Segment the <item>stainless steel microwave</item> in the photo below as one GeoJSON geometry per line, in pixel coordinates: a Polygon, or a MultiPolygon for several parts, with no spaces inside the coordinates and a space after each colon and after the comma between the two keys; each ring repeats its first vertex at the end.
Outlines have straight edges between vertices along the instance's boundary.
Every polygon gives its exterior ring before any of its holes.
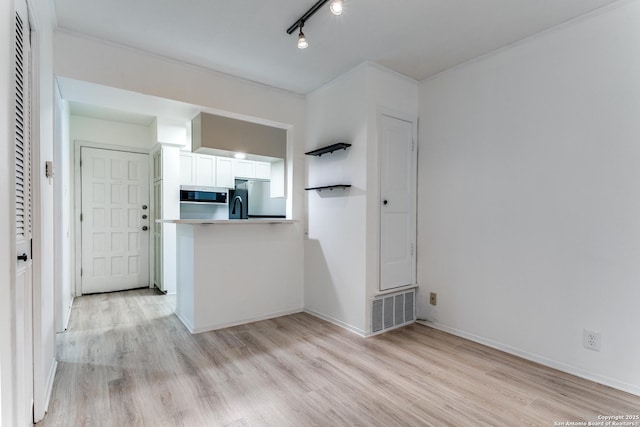
{"type": "Polygon", "coordinates": [[[212,187],[190,186],[180,186],[180,203],[187,203],[210,204],[228,204],[228,194],[226,190],[212,187]]]}

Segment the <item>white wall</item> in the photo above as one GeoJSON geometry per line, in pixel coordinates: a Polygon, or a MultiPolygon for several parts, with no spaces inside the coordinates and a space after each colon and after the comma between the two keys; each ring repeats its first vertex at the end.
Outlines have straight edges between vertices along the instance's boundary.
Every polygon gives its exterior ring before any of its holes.
{"type": "Polygon", "coordinates": [[[183,148],[190,147],[191,143],[190,138],[187,141],[187,128],[191,123],[183,122],[178,120],[159,117],[156,120],[157,138],[157,142],[165,143],[178,144],[183,146],[183,148]]]}
{"type": "Polygon", "coordinates": [[[76,141],[81,141],[141,148],[149,148],[156,142],[152,137],[152,130],[150,126],[99,119],[77,115],[71,115],[70,120],[70,136],[72,144],[76,141]]]}
{"type": "Polygon", "coordinates": [[[377,117],[379,110],[391,111],[404,115],[417,116],[417,82],[374,65],[365,63],[308,96],[308,134],[306,151],[337,142],[347,142],[353,144],[349,150],[307,159],[308,187],[341,183],[352,184],[351,188],[345,191],[322,192],[308,191],[308,237],[305,248],[305,309],[363,335],[370,334],[370,300],[378,289],[379,198],[377,144],[377,117]]]}
{"type": "Polygon", "coordinates": [[[636,47],[640,36],[640,2],[625,1],[423,82],[420,90],[419,216],[418,271],[421,292],[419,313],[444,329],[640,395],[640,331],[637,314],[640,297],[640,122],[640,50],[636,47]],[[602,349],[598,352],[582,348],[583,327],[602,333],[602,349]],[[427,305],[428,290],[438,292],[438,306],[427,305]]]}
{"type": "Polygon", "coordinates": [[[73,167],[70,161],[70,144],[69,121],[70,120],[68,103],[62,99],[56,85],[55,98],[55,123],[54,156],[55,177],[54,181],[55,201],[55,256],[54,260],[55,276],[55,328],[56,332],[62,332],[66,327],[70,313],[73,294],[71,267],[72,263],[71,248],[71,182],[71,172],[73,167]]]}
{"type": "Polygon", "coordinates": [[[34,289],[33,295],[34,331],[34,419],[38,421],[44,417],[53,384],[56,366],[55,348],[54,241],[54,180],[45,177],[45,162],[54,160],[54,108],[55,104],[53,70],[53,29],[55,16],[52,3],[45,0],[36,0],[30,3],[34,30],[32,37],[32,47],[34,51],[34,60],[33,71],[34,85],[32,122],[34,149],[33,171],[34,187],[34,224],[33,231],[34,289]]]}
{"type": "Polygon", "coordinates": [[[351,189],[319,192],[308,191],[307,221],[308,238],[305,242],[305,309],[363,335],[368,331],[365,319],[366,291],[366,203],[367,181],[367,137],[366,67],[359,67],[342,77],[308,96],[308,135],[305,151],[340,142],[352,143],[347,151],[338,151],[318,157],[308,157],[307,162],[308,187],[345,183],[352,185],[351,189]]]}

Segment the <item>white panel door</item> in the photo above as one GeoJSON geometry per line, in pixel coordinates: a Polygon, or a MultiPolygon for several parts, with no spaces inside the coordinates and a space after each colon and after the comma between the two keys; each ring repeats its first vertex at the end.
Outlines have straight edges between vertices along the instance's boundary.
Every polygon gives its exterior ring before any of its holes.
{"type": "MultiPolygon", "coordinates": [[[[27,5],[24,1],[18,1],[14,3],[16,8],[15,23],[15,164],[14,176],[15,196],[14,206],[15,214],[17,264],[15,272],[15,290],[6,292],[5,297],[12,297],[15,308],[15,393],[8,400],[15,399],[16,405],[15,423],[20,426],[33,425],[33,401],[34,397],[33,378],[34,367],[33,356],[33,318],[32,314],[33,294],[33,267],[31,246],[32,236],[32,215],[33,197],[32,172],[31,109],[30,94],[31,90],[29,28],[27,5]]],[[[2,349],[3,352],[11,349],[2,349]]]]}
{"type": "Polygon", "coordinates": [[[82,249],[82,294],[116,291],[149,286],[149,185],[148,156],[144,154],[81,147],[82,249]]]}
{"type": "Polygon", "coordinates": [[[414,142],[414,124],[409,122],[381,114],[379,121],[380,199],[380,291],[406,285],[415,284],[415,244],[416,240],[415,223],[416,154],[414,142]]]}

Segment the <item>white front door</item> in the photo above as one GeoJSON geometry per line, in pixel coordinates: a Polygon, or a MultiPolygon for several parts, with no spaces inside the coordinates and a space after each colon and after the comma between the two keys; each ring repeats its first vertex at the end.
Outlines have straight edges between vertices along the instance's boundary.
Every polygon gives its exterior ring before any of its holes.
{"type": "Polygon", "coordinates": [[[414,140],[414,123],[381,114],[379,119],[380,209],[380,291],[415,283],[416,270],[415,265],[416,220],[415,213],[416,187],[416,166],[417,158],[414,140]]]}
{"type": "Polygon", "coordinates": [[[149,185],[148,156],[144,154],[93,148],[81,147],[81,225],[82,263],[81,272],[82,294],[108,292],[149,286],[149,185]]]}
{"type": "Polygon", "coordinates": [[[14,397],[17,403],[16,425],[24,426],[33,424],[33,319],[32,314],[33,268],[31,244],[32,240],[32,218],[33,204],[31,123],[30,116],[31,94],[29,28],[27,5],[22,1],[17,1],[15,21],[15,104],[15,184],[16,252],[17,256],[15,290],[8,295],[13,295],[15,307],[16,383],[16,393],[14,397]]]}

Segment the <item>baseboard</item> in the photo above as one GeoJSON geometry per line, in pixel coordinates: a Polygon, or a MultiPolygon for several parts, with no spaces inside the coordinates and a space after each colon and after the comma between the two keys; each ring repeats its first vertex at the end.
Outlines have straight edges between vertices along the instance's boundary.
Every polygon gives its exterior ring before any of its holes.
{"type": "Polygon", "coordinates": [[[34,410],[34,420],[36,423],[42,420],[45,416],[48,410],[50,404],[50,400],[52,395],[55,376],[57,369],[58,361],[54,358],[52,361],[47,378],[45,385],[44,404],[43,408],[44,412],[40,414],[35,413],[35,407],[34,410]]]}
{"type": "Polygon", "coordinates": [[[46,396],[45,404],[46,409],[49,407],[50,399],[52,395],[55,376],[57,369],[58,361],[54,357],[51,364],[49,374],[48,376],[45,391],[46,389],[45,398],[46,396]]]}
{"type": "Polygon", "coordinates": [[[366,337],[368,336],[366,332],[349,324],[339,320],[307,308],[305,308],[304,312],[318,318],[340,327],[349,331],[361,337],[366,337]]]}
{"type": "Polygon", "coordinates": [[[401,328],[408,326],[412,324],[416,323],[416,320],[412,320],[408,322],[407,322],[385,329],[375,332],[369,333],[371,334],[366,335],[367,338],[387,333],[388,332],[401,328]]]}
{"type": "Polygon", "coordinates": [[[63,331],[68,329],[68,325],[70,320],[73,304],[75,298],[76,297],[72,296],[69,306],[67,307],[67,311],[65,315],[65,318],[63,324],[63,331]]]}
{"type": "Polygon", "coordinates": [[[194,334],[194,328],[192,324],[186,318],[176,311],[174,313],[187,329],[191,334],[194,334]]]}
{"type": "Polygon", "coordinates": [[[293,314],[302,312],[303,308],[292,309],[269,313],[259,316],[242,319],[235,321],[226,322],[207,325],[196,328],[194,327],[190,328],[179,315],[179,317],[192,334],[196,334],[221,329],[241,325],[274,318],[293,314]]]}
{"type": "Polygon", "coordinates": [[[640,387],[626,383],[588,371],[532,353],[525,351],[479,336],[440,324],[423,321],[416,321],[416,323],[449,333],[469,340],[522,358],[572,375],[626,392],[640,397],[640,387]]]}

